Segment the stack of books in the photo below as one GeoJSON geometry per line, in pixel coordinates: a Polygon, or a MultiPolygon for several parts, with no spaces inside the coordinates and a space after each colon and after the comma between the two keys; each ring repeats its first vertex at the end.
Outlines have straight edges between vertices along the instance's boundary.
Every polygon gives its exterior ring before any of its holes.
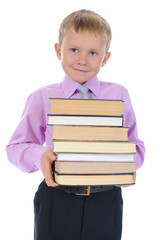
{"type": "Polygon", "coordinates": [[[58,184],[63,185],[125,185],[134,184],[134,176],[135,168],[134,155],[136,152],[136,143],[128,141],[128,128],[123,127],[123,101],[119,100],[103,100],[69,99],[65,99],[51,98],[51,109],[48,115],[48,124],[53,126],[53,130],[54,152],[59,156],[55,162],[55,169],[54,174],[55,180],[58,184]]]}

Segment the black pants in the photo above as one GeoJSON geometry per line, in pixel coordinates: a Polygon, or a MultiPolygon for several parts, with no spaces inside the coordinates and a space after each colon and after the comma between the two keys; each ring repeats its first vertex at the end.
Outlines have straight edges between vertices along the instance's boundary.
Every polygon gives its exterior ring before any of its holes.
{"type": "Polygon", "coordinates": [[[103,192],[93,193],[89,196],[80,196],[73,194],[66,193],[61,190],[52,187],[48,187],[44,180],[40,185],[35,195],[34,201],[35,221],[35,225],[34,240],[98,240],[121,240],[122,222],[122,214],[123,202],[121,194],[121,188],[115,187],[113,189],[103,192]]]}

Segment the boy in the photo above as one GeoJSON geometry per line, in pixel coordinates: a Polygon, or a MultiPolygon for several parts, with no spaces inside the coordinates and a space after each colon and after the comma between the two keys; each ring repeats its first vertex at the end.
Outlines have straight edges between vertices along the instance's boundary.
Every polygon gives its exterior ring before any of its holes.
{"type": "Polygon", "coordinates": [[[64,188],[57,185],[54,181],[52,175],[52,164],[56,159],[56,154],[53,153],[52,132],[52,127],[47,125],[47,115],[50,110],[50,102],[49,98],[82,98],[81,93],[76,89],[82,85],[88,88],[88,94],[91,99],[117,99],[124,100],[124,126],[129,127],[128,134],[129,141],[136,141],[137,153],[135,156],[136,170],[143,164],[145,150],[143,142],[138,139],[137,132],[135,115],[127,91],[122,85],[99,81],[97,75],[100,70],[106,63],[110,56],[109,49],[111,38],[111,30],[106,20],[94,12],[86,10],[81,10],[71,14],[64,19],[60,27],[59,34],[59,43],[55,43],[55,48],[58,59],[61,60],[63,70],[66,74],[62,83],[54,84],[40,89],[31,94],[28,99],[19,125],[15,131],[6,150],[10,161],[24,172],[33,172],[38,170],[42,170],[45,180],[40,185],[34,199],[35,219],[35,228],[34,239],[37,240],[81,240],[92,240],[96,239],[105,240],[120,240],[122,227],[122,204],[121,188],[116,186],[96,188],[92,188],[89,196],[85,195],[78,195],[87,192],[85,188],[64,188]],[[46,147],[42,146],[46,141],[46,147]]]}

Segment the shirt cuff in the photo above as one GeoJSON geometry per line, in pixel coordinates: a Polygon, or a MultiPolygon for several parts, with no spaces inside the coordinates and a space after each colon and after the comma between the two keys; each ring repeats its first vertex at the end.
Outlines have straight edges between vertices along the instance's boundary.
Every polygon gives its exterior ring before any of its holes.
{"type": "Polygon", "coordinates": [[[43,146],[35,144],[34,146],[33,144],[30,154],[32,155],[30,155],[32,163],[35,165],[37,169],[41,170],[41,160],[42,156],[44,153],[44,152],[48,150],[48,149],[43,146]]]}

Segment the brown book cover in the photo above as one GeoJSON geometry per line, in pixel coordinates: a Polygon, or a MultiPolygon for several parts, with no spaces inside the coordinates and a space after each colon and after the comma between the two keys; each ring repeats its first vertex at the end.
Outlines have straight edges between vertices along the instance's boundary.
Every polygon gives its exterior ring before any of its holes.
{"type": "Polygon", "coordinates": [[[55,161],[55,171],[60,174],[106,174],[125,173],[130,173],[135,172],[135,162],[102,162],[98,161],[94,162],[80,161],[55,161]]]}
{"type": "Polygon", "coordinates": [[[50,114],[61,115],[101,115],[118,116],[122,116],[123,114],[123,101],[121,100],[117,100],[91,99],[93,100],[85,99],[72,99],[54,98],[50,98],[51,102],[51,105],[50,114]]]}
{"type": "Polygon", "coordinates": [[[89,141],[128,141],[128,128],[120,127],[113,127],[93,126],[70,126],[58,125],[54,125],[53,128],[53,140],[76,140],[85,141],[86,139],[89,141]]]}
{"type": "Polygon", "coordinates": [[[117,174],[95,175],[91,175],[93,174],[87,175],[79,175],[59,174],[55,172],[54,175],[56,183],[57,183],[60,185],[126,185],[134,184],[134,175],[133,173],[127,174],[117,174]]]}
{"type": "Polygon", "coordinates": [[[132,154],[136,153],[136,144],[133,142],[121,142],[99,141],[62,141],[54,140],[54,152],[60,153],[58,152],[66,153],[64,152],[81,153],[108,153],[113,154],[111,153],[124,154],[132,154]]]}

